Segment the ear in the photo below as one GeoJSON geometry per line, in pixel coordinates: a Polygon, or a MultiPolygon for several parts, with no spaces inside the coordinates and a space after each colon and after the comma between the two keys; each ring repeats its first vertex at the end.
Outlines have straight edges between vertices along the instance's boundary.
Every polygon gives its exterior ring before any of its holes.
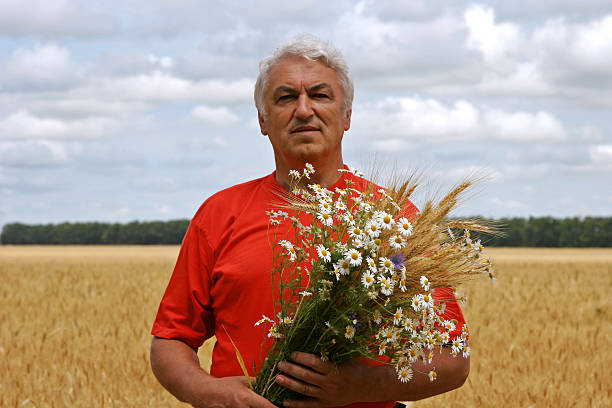
{"type": "Polygon", "coordinates": [[[352,109],[349,109],[346,114],[344,121],[344,130],[347,131],[348,131],[350,127],[351,119],[352,109]]]}
{"type": "Polygon", "coordinates": [[[258,120],[260,128],[262,135],[267,135],[268,133],[267,129],[266,129],[264,117],[259,111],[258,113],[258,120]]]}

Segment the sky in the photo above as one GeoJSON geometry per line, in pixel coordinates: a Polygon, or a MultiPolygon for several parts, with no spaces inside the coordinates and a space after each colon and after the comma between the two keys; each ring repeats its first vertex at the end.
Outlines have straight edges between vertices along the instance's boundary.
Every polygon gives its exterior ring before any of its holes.
{"type": "Polygon", "coordinates": [[[103,2],[68,0],[0,0],[0,226],[9,222],[48,223],[83,221],[119,222],[191,218],[204,199],[226,187],[269,174],[275,167],[270,143],[259,131],[252,94],[260,59],[272,52],[281,41],[308,32],[337,45],[346,57],[356,86],[351,128],[344,136],[344,159],[349,166],[367,171],[373,161],[383,168],[424,173],[425,186],[415,204],[474,174],[487,178],[463,204],[455,215],[482,215],[487,217],[570,216],[612,216],[612,3],[608,0],[472,1],[336,1],[292,0],[215,2],[190,0],[108,0],[103,2]]]}

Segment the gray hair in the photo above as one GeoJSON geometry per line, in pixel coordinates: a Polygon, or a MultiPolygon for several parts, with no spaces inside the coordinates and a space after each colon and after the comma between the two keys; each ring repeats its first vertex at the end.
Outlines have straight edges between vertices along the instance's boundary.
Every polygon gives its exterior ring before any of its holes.
{"type": "Polygon", "coordinates": [[[257,109],[262,115],[265,115],[265,104],[264,97],[268,82],[269,72],[273,65],[283,58],[289,56],[299,56],[311,61],[318,61],[337,72],[339,80],[344,96],[344,112],[346,114],[351,109],[354,95],[354,85],[351,77],[349,73],[349,67],[340,50],[333,46],[331,43],[323,41],[313,35],[303,34],[283,43],[277,48],[273,54],[261,60],[259,67],[259,74],[255,85],[254,98],[257,109]]]}

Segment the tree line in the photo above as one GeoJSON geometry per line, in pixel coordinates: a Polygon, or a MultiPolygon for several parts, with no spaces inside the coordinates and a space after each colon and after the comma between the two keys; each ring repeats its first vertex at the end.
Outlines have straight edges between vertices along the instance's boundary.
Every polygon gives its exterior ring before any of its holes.
{"type": "MultiPolygon", "coordinates": [[[[25,245],[29,244],[48,245],[68,245],[75,244],[94,245],[112,245],[129,244],[136,245],[167,244],[171,245],[180,244],[189,224],[189,220],[181,220],[142,222],[136,221],[124,224],[113,223],[88,222],[33,225],[18,223],[11,223],[4,225],[0,237],[0,244],[25,245]]],[[[483,220],[499,227],[501,234],[497,235],[472,234],[473,239],[479,239],[487,246],[564,247],[612,247],[612,217],[577,217],[560,219],[551,217],[531,217],[529,218],[517,218],[487,219],[483,220]]]]}

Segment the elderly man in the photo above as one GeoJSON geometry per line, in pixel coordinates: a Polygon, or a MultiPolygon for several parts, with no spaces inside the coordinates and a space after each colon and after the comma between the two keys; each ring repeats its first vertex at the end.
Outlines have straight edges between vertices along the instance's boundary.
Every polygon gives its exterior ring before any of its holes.
{"type": "MultiPolygon", "coordinates": [[[[249,369],[261,362],[263,329],[252,324],[264,314],[273,315],[270,276],[272,253],[267,233],[269,219],[265,212],[278,197],[273,191],[289,186],[288,172],[292,169],[301,170],[307,162],[314,165],[316,172],[310,181],[325,187],[345,186],[344,178],[352,178],[356,185],[365,186],[366,182],[350,174],[336,171],[344,166],[342,151],[343,133],[350,128],[353,87],[346,62],[338,50],[316,38],[303,36],[283,45],[271,56],[262,61],[255,91],[261,133],[269,138],[274,152],[276,171],[268,176],[235,186],[215,194],[204,203],[192,220],[183,242],[176,266],[159,308],[152,332],[151,361],[153,372],[163,386],[179,399],[198,407],[251,407],[274,408],[273,404],[250,390],[240,368],[229,336],[234,340],[249,369]],[[200,367],[196,351],[205,339],[217,335],[210,375],[200,367]]],[[[444,350],[432,360],[440,379],[432,382],[426,375],[418,375],[407,383],[399,382],[393,366],[351,361],[336,369],[316,356],[299,352],[292,354],[292,360],[279,364],[282,373],[275,378],[279,384],[303,394],[305,399],[283,402],[286,407],[328,407],[349,405],[353,407],[393,407],[394,401],[415,400],[442,393],[461,386],[469,373],[469,359],[453,358],[448,350],[444,350]]],[[[456,302],[448,307],[462,324],[463,318],[456,302]]],[[[427,371],[418,363],[414,363],[414,371],[427,371]]]]}

